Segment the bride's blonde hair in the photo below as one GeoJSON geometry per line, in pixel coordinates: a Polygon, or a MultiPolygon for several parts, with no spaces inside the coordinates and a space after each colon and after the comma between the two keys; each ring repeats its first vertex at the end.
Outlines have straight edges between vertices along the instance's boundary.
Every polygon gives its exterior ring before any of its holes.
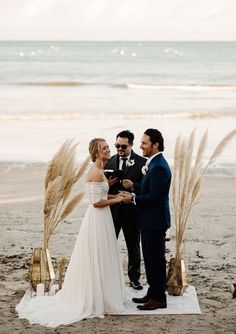
{"type": "Polygon", "coordinates": [[[102,138],[95,138],[91,140],[89,144],[89,152],[92,162],[95,162],[97,157],[99,156],[100,148],[100,144],[103,140],[104,141],[106,140],[102,138]]]}

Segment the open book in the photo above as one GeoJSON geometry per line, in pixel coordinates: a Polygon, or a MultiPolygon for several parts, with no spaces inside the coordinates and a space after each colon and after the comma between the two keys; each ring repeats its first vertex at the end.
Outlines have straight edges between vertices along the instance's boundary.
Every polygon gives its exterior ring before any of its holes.
{"type": "Polygon", "coordinates": [[[113,179],[114,178],[118,178],[120,180],[124,179],[123,178],[124,172],[123,170],[119,170],[105,169],[104,172],[105,175],[108,179],[111,175],[113,179]]]}

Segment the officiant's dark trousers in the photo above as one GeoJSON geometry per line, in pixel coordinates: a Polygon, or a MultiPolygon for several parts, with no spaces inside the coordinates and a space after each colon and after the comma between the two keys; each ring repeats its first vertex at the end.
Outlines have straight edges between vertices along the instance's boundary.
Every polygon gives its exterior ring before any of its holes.
{"type": "Polygon", "coordinates": [[[166,303],[166,297],[165,293],[166,285],[166,269],[165,246],[165,240],[166,230],[153,230],[151,231],[141,231],[141,237],[143,254],[146,273],[147,280],[149,287],[147,294],[151,299],[156,300],[162,303],[166,303]]]}
{"type": "Polygon", "coordinates": [[[140,232],[137,223],[137,214],[136,209],[133,204],[123,204],[123,203],[119,205],[119,211],[117,215],[113,217],[117,239],[122,228],[128,252],[128,274],[130,281],[134,282],[139,281],[140,277],[141,252],[140,249],[140,232]]]}

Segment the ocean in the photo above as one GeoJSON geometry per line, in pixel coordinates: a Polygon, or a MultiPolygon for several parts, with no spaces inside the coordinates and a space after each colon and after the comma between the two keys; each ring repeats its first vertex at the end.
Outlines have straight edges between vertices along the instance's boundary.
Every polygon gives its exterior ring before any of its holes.
{"type": "MultiPolygon", "coordinates": [[[[135,133],[135,151],[141,154],[139,147],[140,138],[144,130],[149,127],[156,127],[162,132],[165,139],[165,155],[172,164],[175,140],[179,134],[186,137],[196,127],[196,144],[208,128],[209,139],[205,159],[207,160],[215,147],[224,135],[236,127],[236,42],[43,42],[19,42],[0,42],[0,161],[20,163],[45,162],[49,160],[61,144],[69,137],[79,141],[78,160],[83,160],[87,153],[88,143],[91,138],[99,136],[107,139],[114,153],[115,134],[124,129],[129,129],[135,133]]],[[[230,143],[209,173],[223,175],[236,175],[236,139],[230,143]]]]}

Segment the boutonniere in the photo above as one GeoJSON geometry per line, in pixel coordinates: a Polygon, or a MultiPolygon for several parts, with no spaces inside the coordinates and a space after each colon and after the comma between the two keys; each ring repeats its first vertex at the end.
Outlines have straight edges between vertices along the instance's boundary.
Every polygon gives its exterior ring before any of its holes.
{"type": "Polygon", "coordinates": [[[133,159],[129,160],[128,159],[127,166],[131,167],[129,166],[134,166],[135,164],[135,160],[133,159]]]}
{"type": "Polygon", "coordinates": [[[147,175],[146,174],[148,171],[148,166],[146,165],[144,165],[141,170],[143,175],[147,175]]]}

